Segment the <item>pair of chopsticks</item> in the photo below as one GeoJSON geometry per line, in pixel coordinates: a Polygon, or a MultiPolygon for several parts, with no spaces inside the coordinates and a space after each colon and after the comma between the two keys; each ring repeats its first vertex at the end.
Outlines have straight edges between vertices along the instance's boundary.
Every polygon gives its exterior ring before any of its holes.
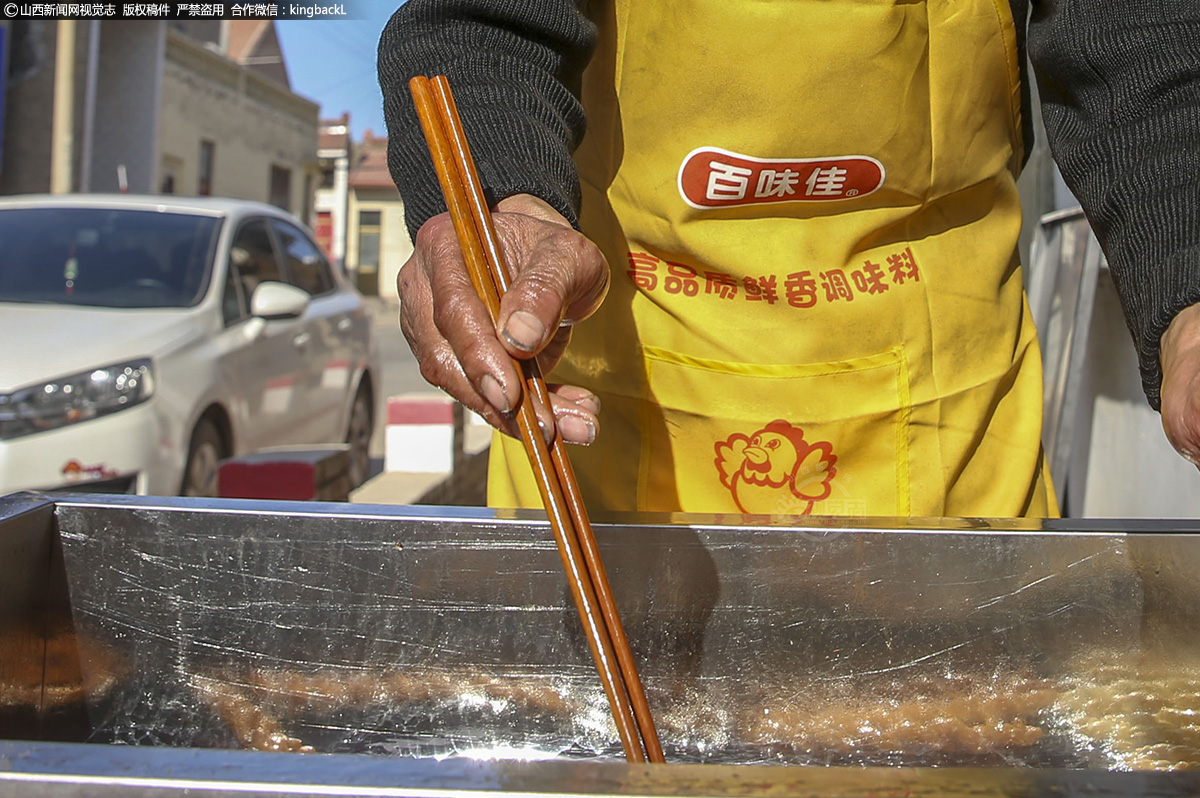
{"type": "MultiPolygon", "coordinates": [[[[628,761],[635,762],[666,762],[569,459],[558,435],[548,447],[543,437],[534,410],[534,399],[550,408],[548,392],[535,360],[513,360],[526,382],[517,416],[518,428],[533,470],[592,654],[628,761]]],[[[500,298],[510,285],[510,275],[503,259],[487,203],[446,77],[416,76],[408,84],[474,287],[489,311],[493,324],[498,322],[500,298]]]]}

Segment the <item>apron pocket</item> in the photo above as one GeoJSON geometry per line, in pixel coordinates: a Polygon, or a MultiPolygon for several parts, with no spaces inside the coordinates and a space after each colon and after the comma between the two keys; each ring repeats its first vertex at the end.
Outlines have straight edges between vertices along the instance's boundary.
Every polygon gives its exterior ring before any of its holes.
{"type": "Polygon", "coordinates": [[[650,401],[644,403],[642,448],[639,473],[639,507],[652,511],[723,512],[781,515],[904,516],[910,512],[908,441],[911,405],[905,355],[901,347],[854,359],[802,365],[761,365],[696,358],[656,348],[644,348],[650,401]]]}

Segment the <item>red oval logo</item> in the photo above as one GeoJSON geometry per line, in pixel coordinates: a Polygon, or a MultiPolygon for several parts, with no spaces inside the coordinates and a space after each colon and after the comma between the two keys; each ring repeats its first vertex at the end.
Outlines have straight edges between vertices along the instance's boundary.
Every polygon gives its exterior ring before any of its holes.
{"type": "Polygon", "coordinates": [[[712,147],[704,147],[692,151],[685,158],[679,170],[678,183],[681,196],[690,206],[701,209],[708,208],[781,202],[815,202],[851,199],[871,194],[883,185],[885,174],[884,166],[874,158],[858,155],[811,159],[760,159],[712,147]]]}

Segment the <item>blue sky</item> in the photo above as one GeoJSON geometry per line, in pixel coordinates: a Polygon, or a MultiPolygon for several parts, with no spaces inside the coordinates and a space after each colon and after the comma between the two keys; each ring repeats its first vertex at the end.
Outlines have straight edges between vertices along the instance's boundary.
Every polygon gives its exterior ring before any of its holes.
{"type": "Polygon", "coordinates": [[[402,3],[391,0],[372,0],[357,6],[361,13],[358,19],[329,21],[309,20],[277,21],[276,25],[283,49],[293,91],[320,104],[322,118],[338,117],[343,111],[350,111],[352,134],[355,140],[361,139],[364,130],[371,129],[375,135],[386,135],[382,112],[382,100],[376,75],[375,58],[380,33],[393,12],[402,3]]]}

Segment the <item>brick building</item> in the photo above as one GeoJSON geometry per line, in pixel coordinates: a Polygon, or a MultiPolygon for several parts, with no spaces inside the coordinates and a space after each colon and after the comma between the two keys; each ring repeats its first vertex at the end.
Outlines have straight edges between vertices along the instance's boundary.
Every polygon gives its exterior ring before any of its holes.
{"type": "Polygon", "coordinates": [[[359,290],[365,294],[376,294],[392,302],[398,302],[396,279],[400,269],[413,252],[413,246],[406,229],[403,203],[388,170],[386,137],[375,137],[369,129],[356,146],[349,177],[349,206],[346,265],[356,275],[359,290]]]}
{"type": "Polygon", "coordinates": [[[318,105],[292,92],[272,22],[215,20],[195,23],[128,21],[57,22],[13,21],[0,176],[0,194],[35,193],[51,190],[51,164],[54,159],[52,132],[56,93],[67,92],[73,101],[65,105],[70,137],[69,190],[74,191],[127,191],[139,193],[211,194],[272,202],[310,222],[317,176],[318,105]],[[56,64],[59,46],[74,50],[72,75],[59,75],[56,64]],[[73,24],[73,43],[62,35],[66,24],[73,24]]]}

